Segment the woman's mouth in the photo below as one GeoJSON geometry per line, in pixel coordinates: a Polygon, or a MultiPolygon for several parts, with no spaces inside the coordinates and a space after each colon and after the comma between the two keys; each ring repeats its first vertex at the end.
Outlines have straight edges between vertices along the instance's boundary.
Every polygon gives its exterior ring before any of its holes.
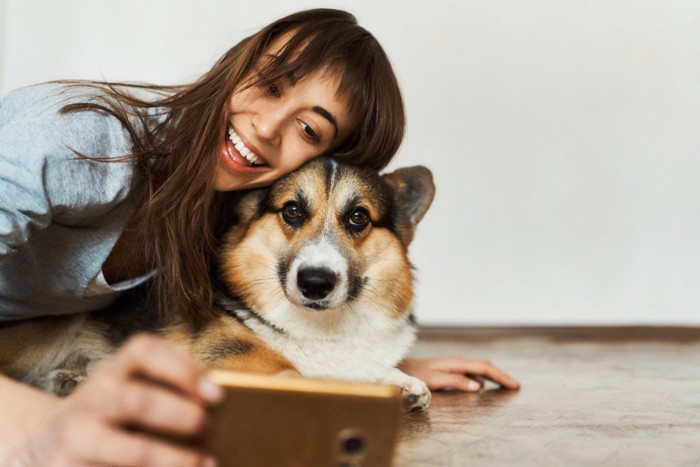
{"type": "Polygon", "coordinates": [[[248,166],[253,167],[262,167],[266,165],[265,161],[247,147],[231,125],[228,126],[228,138],[231,142],[234,148],[245,160],[248,166]]]}

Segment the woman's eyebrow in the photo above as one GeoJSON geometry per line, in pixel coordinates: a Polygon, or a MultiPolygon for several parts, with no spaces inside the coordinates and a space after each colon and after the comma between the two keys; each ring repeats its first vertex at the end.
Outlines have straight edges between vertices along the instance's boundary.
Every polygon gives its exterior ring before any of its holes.
{"type": "MultiPolygon", "coordinates": [[[[324,108],[320,106],[313,106],[312,109],[313,111],[321,116],[333,125],[336,136],[338,132],[338,127],[336,118],[328,111],[324,108]]],[[[291,71],[287,73],[287,77],[293,86],[296,84],[299,78],[291,71]]],[[[277,54],[267,53],[263,55],[271,60],[277,59],[277,54]]]]}
{"type": "Polygon", "coordinates": [[[338,128],[337,121],[333,115],[328,111],[322,107],[318,106],[314,106],[313,105],[312,110],[324,118],[332,124],[335,130],[335,134],[339,133],[338,132],[338,128]]]}

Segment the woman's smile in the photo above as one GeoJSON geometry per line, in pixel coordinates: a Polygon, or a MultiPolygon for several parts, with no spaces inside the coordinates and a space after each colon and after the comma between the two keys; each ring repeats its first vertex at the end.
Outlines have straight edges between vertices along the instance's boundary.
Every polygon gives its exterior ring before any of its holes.
{"type": "Polygon", "coordinates": [[[251,166],[261,166],[266,165],[265,161],[257,154],[252,151],[235,131],[234,126],[229,126],[228,132],[228,136],[229,140],[233,143],[235,150],[239,152],[241,155],[247,159],[251,166]]]}
{"type": "Polygon", "coordinates": [[[249,148],[250,143],[246,144],[241,137],[230,124],[227,131],[227,136],[223,142],[220,153],[220,158],[224,168],[234,172],[260,172],[270,167],[262,157],[258,155],[258,151],[249,148]]]}

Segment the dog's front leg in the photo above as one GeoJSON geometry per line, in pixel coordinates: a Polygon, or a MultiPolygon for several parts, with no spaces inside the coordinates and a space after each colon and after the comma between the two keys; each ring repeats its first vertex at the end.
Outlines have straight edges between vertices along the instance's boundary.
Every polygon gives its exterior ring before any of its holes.
{"type": "Polygon", "coordinates": [[[431,397],[431,393],[426,384],[421,380],[412,376],[408,375],[397,368],[391,368],[380,382],[387,384],[395,385],[401,388],[404,406],[407,411],[415,412],[427,409],[430,403],[431,397]]]}

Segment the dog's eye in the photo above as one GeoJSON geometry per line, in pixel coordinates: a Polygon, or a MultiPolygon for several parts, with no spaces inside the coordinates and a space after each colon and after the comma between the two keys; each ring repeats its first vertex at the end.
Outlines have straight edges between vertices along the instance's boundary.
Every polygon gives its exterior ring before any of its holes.
{"type": "Polygon", "coordinates": [[[359,229],[364,228],[368,224],[369,218],[368,214],[366,210],[362,208],[356,208],[351,214],[348,220],[349,226],[354,229],[359,229]]]}
{"type": "Polygon", "coordinates": [[[294,225],[298,225],[303,219],[303,211],[297,203],[293,202],[289,202],[283,207],[282,211],[282,215],[285,221],[290,224],[294,225]]]}

